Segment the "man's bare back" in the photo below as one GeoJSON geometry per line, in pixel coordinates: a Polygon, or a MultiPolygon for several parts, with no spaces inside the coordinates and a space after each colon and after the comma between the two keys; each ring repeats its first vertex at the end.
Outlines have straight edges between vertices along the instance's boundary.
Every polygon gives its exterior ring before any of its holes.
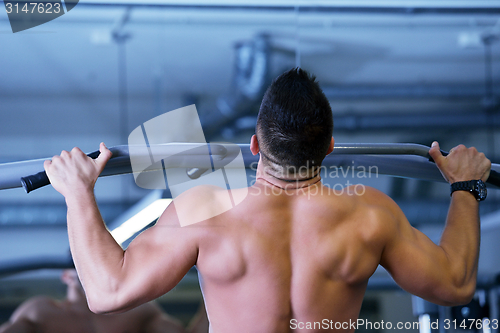
{"type": "Polygon", "coordinates": [[[367,205],[366,198],[346,194],[352,191],[335,192],[318,183],[302,189],[285,191],[259,180],[249,191],[247,198],[232,210],[199,224],[200,233],[197,266],[202,278],[202,286],[214,332],[234,332],[235,328],[248,328],[247,332],[290,332],[291,319],[299,323],[320,322],[325,319],[335,322],[346,322],[357,319],[368,280],[379,264],[382,252],[380,237],[383,230],[382,219],[388,215],[382,209],[367,205]]]}
{"type": "MultiPolygon", "coordinates": [[[[363,187],[363,195],[356,195],[354,187],[337,191],[318,183],[298,189],[284,189],[259,179],[249,192],[245,200],[231,210],[190,227],[198,245],[197,264],[211,324],[215,332],[234,332],[236,328],[246,327],[248,332],[289,332],[291,327],[299,328],[308,323],[322,323],[321,330],[339,323],[355,322],[358,316],[369,277],[373,274],[381,261],[384,248],[390,234],[398,222],[395,216],[402,214],[394,203],[384,194],[372,188],[363,187]]],[[[206,205],[213,205],[226,190],[209,189],[211,199],[206,205]]],[[[186,198],[191,198],[200,194],[186,193],[186,198]]],[[[160,220],[159,227],[165,222],[160,220]]]]}

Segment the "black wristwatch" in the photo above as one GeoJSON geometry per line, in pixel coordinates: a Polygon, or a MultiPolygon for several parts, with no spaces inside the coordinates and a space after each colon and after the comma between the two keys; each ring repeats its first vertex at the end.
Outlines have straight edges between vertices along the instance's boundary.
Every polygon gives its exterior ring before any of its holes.
{"type": "Polygon", "coordinates": [[[456,182],[451,185],[451,189],[450,196],[455,191],[467,191],[471,193],[475,197],[477,201],[482,201],[486,199],[487,193],[486,184],[481,180],[472,180],[468,181],[456,182]]]}

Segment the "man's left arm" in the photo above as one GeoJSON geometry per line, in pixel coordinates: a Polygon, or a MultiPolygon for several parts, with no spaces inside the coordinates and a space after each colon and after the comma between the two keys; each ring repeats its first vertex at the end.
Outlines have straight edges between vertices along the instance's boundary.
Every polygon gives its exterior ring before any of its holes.
{"type": "Polygon", "coordinates": [[[125,311],[156,298],[173,288],[197,261],[197,245],[193,240],[193,228],[180,228],[173,204],[164,212],[157,225],[147,230],[137,237],[125,251],[116,242],[107,229],[100,214],[94,195],[94,184],[112,154],[102,142],[100,148],[100,155],[94,160],[88,157],[79,149],[75,148],[70,152],[63,151],[60,156],[56,156],[50,161],[46,161],[44,166],[53,187],[65,197],[67,208],[68,235],[72,254],[78,274],[86,293],[90,309],[96,313],[113,313],[125,311]]]}

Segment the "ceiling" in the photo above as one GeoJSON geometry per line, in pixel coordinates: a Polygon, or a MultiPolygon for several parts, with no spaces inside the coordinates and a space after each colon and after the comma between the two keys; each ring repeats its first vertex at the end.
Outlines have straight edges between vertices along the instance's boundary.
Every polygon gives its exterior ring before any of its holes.
{"type": "MultiPolygon", "coordinates": [[[[414,98],[409,102],[400,98],[370,98],[359,101],[352,98],[337,98],[331,102],[335,115],[350,113],[403,113],[449,111],[481,111],[480,94],[485,82],[484,46],[476,38],[486,32],[499,29],[499,11],[471,10],[471,14],[453,8],[443,12],[400,12],[383,7],[373,10],[353,7],[337,11],[336,7],[250,6],[210,6],[168,5],[164,3],[116,5],[82,1],[75,9],[56,20],[23,32],[11,34],[6,14],[0,14],[0,39],[2,47],[0,54],[0,110],[4,120],[0,126],[0,140],[19,139],[19,147],[29,152],[29,157],[44,157],[56,148],[46,142],[46,136],[65,138],[93,136],[106,139],[113,144],[120,144],[120,106],[118,102],[119,84],[126,82],[128,118],[127,132],[154,116],[195,100],[201,115],[214,110],[217,97],[231,91],[236,43],[253,40],[258,34],[268,34],[271,48],[269,77],[274,77],[283,70],[299,64],[316,75],[323,86],[347,86],[352,89],[376,86],[430,86],[435,87],[465,85],[476,87],[476,98],[414,98]],[[116,31],[130,35],[122,51],[111,35],[116,31]],[[119,52],[126,56],[125,79],[119,80],[119,52]],[[41,147],[25,141],[28,136],[39,137],[41,147]]],[[[492,44],[493,77],[500,77],[500,46],[492,44]]],[[[7,148],[2,155],[3,160],[24,157],[18,148],[7,148]]],[[[75,145],[88,142],[79,138],[70,142],[75,145]]],[[[67,145],[55,145],[62,149],[67,145]]]]}

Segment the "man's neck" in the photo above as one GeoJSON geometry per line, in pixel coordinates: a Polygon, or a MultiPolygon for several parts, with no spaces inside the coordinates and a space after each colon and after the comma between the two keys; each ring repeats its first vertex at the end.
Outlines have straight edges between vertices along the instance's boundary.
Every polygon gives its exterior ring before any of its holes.
{"type": "Polygon", "coordinates": [[[284,168],[278,168],[265,164],[261,159],[258,165],[256,175],[257,180],[262,181],[263,183],[284,189],[289,190],[304,188],[320,183],[321,179],[320,174],[320,168],[303,169],[302,172],[292,174],[284,172],[284,168]]]}

